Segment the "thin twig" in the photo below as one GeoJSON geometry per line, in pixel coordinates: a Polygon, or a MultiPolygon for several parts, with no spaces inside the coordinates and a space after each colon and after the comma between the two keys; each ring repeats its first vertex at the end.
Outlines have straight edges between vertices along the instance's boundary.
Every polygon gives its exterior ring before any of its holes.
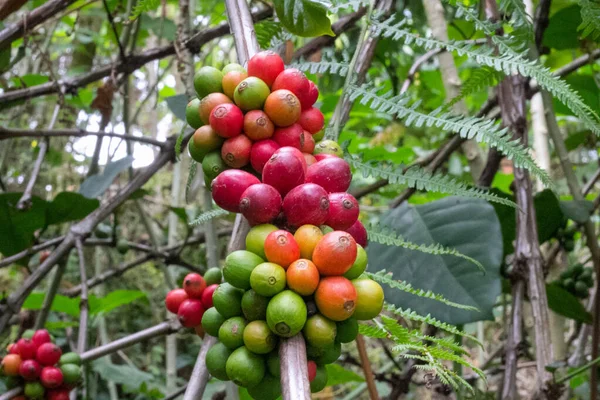
{"type": "Polygon", "coordinates": [[[206,368],[206,355],[208,351],[217,341],[217,339],[207,334],[206,333],[193,370],[186,388],[183,400],[194,400],[201,399],[208,381],[209,372],[206,368]]]}
{"type": "Polygon", "coordinates": [[[8,257],[6,257],[0,260],[0,268],[8,266],[26,257],[51,247],[57,245],[64,240],[65,236],[60,236],[33,246],[20,252],[8,257]]]}
{"type": "Polygon", "coordinates": [[[106,0],[103,0],[104,9],[105,9],[107,16],[107,18],[112,29],[116,43],[117,43],[119,49],[119,53],[121,61],[125,60],[126,57],[124,48],[120,41],[118,32],[115,25],[113,18],[106,0]]]}
{"type": "Polygon", "coordinates": [[[371,400],[378,400],[379,397],[373,374],[367,352],[364,337],[359,334],[356,338],[356,343],[360,358],[361,364],[371,400]]]}
{"type": "Polygon", "coordinates": [[[11,138],[30,137],[60,137],[64,136],[73,137],[84,137],[88,136],[107,137],[114,137],[129,141],[135,141],[152,145],[161,148],[165,146],[165,142],[151,138],[142,136],[122,135],[117,133],[109,132],[93,132],[80,129],[70,129],[66,128],[56,129],[35,129],[31,130],[25,129],[8,128],[0,127],[0,140],[3,140],[11,138]]]}
{"type": "MultiPolygon", "coordinates": [[[[47,138],[38,145],[39,151],[38,156],[34,164],[31,175],[23,194],[15,207],[19,210],[23,210],[28,209],[31,205],[33,188],[39,175],[44,158],[49,146],[49,141],[47,138]]],[[[49,124],[48,129],[52,129],[57,119],[60,108],[60,103],[57,103],[54,109],[54,111],[49,124]]]]}
{"type": "Polygon", "coordinates": [[[49,313],[56,294],[58,291],[59,286],[67,264],[66,260],[61,260],[58,264],[50,285],[47,290],[42,307],[42,308],[38,314],[35,322],[34,329],[42,329],[44,326],[49,313]]]}

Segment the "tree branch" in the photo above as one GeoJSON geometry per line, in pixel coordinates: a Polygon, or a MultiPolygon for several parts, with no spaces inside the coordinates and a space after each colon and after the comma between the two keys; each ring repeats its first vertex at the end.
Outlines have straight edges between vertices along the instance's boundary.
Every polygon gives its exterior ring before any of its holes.
{"type": "Polygon", "coordinates": [[[73,3],[75,3],[75,0],[49,0],[46,3],[30,12],[25,14],[20,22],[11,25],[0,31],[0,49],[10,46],[11,42],[25,35],[26,30],[30,30],[63,10],[73,3]]]}
{"type": "Polygon", "coordinates": [[[26,257],[34,254],[38,252],[59,244],[64,240],[65,236],[59,236],[59,237],[51,239],[40,244],[31,247],[13,255],[8,257],[3,258],[0,262],[0,268],[8,266],[26,257]]]}
{"type": "Polygon", "coordinates": [[[43,137],[47,138],[52,137],[60,137],[64,136],[71,137],[84,137],[88,136],[107,137],[113,137],[129,141],[135,141],[155,146],[162,148],[166,143],[152,138],[141,136],[123,135],[111,132],[93,132],[80,129],[70,129],[66,128],[58,129],[21,129],[0,127],[0,140],[3,140],[11,138],[32,137],[43,137]]]}
{"type": "MultiPolygon", "coordinates": [[[[111,75],[112,72],[119,73],[129,74],[152,61],[170,56],[175,54],[175,49],[174,44],[172,44],[148,50],[136,55],[127,56],[126,58],[99,68],[95,71],[72,78],[63,79],[56,82],[49,82],[27,88],[10,91],[0,95],[0,105],[19,100],[23,100],[45,95],[52,94],[62,91],[64,93],[72,94],[76,93],[78,88],[82,87],[111,75]]],[[[196,33],[184,44],[192,53],[197,54],[202,46],[212,40],[229,34],[229,25],[225,23],[215,27],[206,29],[196,33]]],[[[251,14],[255,20],[262,20],[272,16],[272,9],[268,8],[263,8],[251,14]]]]}
{"type": "MultiPolygon", "coordinates": [[[[47,138],[39,143],[39,153],[32,170],[31,176],[24,191],[22,196],[15,207],[19,210],[23,210],[27,209],[31,206],[32,194],[33,189],[39,175],[44,158],[49,146],[49,139],[47,138]]],[[[52,129],[56,122],[60,108],[59,102],[55,107],[48,129],[52,129]]]]}

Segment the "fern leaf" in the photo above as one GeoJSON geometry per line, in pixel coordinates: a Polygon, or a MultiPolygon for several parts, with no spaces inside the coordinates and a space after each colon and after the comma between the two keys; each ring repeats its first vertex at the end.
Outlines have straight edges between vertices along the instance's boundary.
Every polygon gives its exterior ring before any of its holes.
{"type": "Polygon", "coordinates": [[[139,17],[141,14],[156,10],[157,10],[160,4],[161,4],[161,0],[139,0],[133,9],[130,18],[131,22],[132,21],[139,17]]]}
{"type": "Polygon", "coordinates": [[[340,62],[330,61],[322,61],[318,62],[304,62],[294,63],[289,66],[296,68],[300,70],[305,72],[309,72],[315,74],[322,74],[327,73],[336,74],[344,78],[347,74],[349,69],[349,64],[340,62]]]}
{"type": "Polygon", "coordinates": [[[502,73],[488,67],[474,69],[471,74],[471,75],[461,86],[459,94],[446,104],[444,108],[447,110],[465,98],[473,94],[481,91],[490,87],[495,86],[501,81],[504,76],[502,73]]]}
{"type": "Polygon", "coordinates": [[[580,0],[582,22],[577,30],[582,31],[581,37],[585,38],[589,36],[593,40],[600,38],[600,2],[592,0],[580,0]]]}
{"type": "Polygon", "coordinates": [[[462,258],[476,265],[479,269],[485,273],[485,270],[482,264],[476,260],[459,252],[455,249],[447,248],[439,244],[421,245],[407,241],[388,228],[384,227],[380,228],[371,225],[367,231],[369,240],[382,244],[392,246],[397,246],[412,250],[420,251],[424,253],[436,255],[451,255],[462,258]]]}
{"type": "MultiPolygon", "coordinates": [[[[378,35],[395,40],[403,39],[406,45],[415,44],[428,50],[436,48],[454,52],[461,56],[465,55],[480,64],[488,66],[507,75],[518,73],[536,80],[538,85],[551,93],[564,104],[591,130],[600,136],[600,118],[564,80],[558,79],[546,68],[539,64],[537,60],[528,60],[526,51],[518,54],[502,37],[496,36],[491,37],[493,43],[498,47],[500,55],[494,54],[495,49],[487,46],[475,47],[473,43],[458,41],[445,42],[432,38],[422,37],[415,33],[403,28],[404,22],[394,23],[394,16],[382,22],[373,19],[371,23],[374,28],[373,35],[378,35]]],[[[487,34],[490,28],[482,24],[487,34]]],[[[536,167],[536,171],[529,169],[536,174],[541,170],[536,167]]],[[[497,147],[493,143],[488,143],[492,146],[497,147]]]]}
{"type": "Polygon", "coordinates": [[[330,12],[333,14],[337,14],[342,10],[355,12],[364,7],[368,6],[368,1],[364,0],[349,0],[345,1],[339,1],[330,8],[330,12]]]}
{"type": "Polygon", "coordinates": [[[477,367],[473,366],[461,357],[453,352],[447,350],[440,347],[429,347],[429,351],[431,355],[437,359],[441,359],[454,362],[471,369],[476,373],[483,379],[485,379],[485,375],[483,371],[477,367]]]}
{"type": "Polygon", "coordinates": [[[418,167],[412,167],[403,172],[398,166],[380,162],[364,162],[355,156],[347,156],[346,159],[352,167],[366,178],[370,177],[377,178],[386,179],[392,184],[401,184],[418,189],[455,195],[464,197],[477,198],[517,208],[517,205],[512,201],[497,195],[484,189],[468,186],[465,182],[460,182],[446,175],[439,173],[433,174],[422,168],[418,167]]]}
{"type": "Polygon", "coordinates": [[[191,160],[189,167],[187,182],[186,181],[185,198],[186,202],[188,201],[189,197],[189,193],[195,177],[196,176],[197,168],[197,162],[193,160],[191,160]]]}
{"type": "Polygon", "coordinates": [[[384,307],[387,311],[403,318],[417,322],[428,324],[450,333],[464,337],[469,339],[481,346],[483,345],[477,338],[464,332],[449,324],[440,321],[434,318],[430,315],[422,316],[415,312],[409,309],[405,310],[388,303],[384,303],[384,307]]]}
{"type": "Polygon", "coordinates": [[[364,323],[359,323],[359,333],[364,336],[372,338],[389,338],[388,332],[384,329],[379,327],[364,323]]]}
{"type": "Polygon", "coordinates": [[[434,300],[455,308],[467,310],[479,311],[477,307],[465,305],[453,302],[438,294],[420,289],[415,288],[409,283],[393,279],[392,273],[385,270],[382,270],[375,273],[364,272],[368,277],[380,283],[386,284],[392,288],[398,289],[416,296],[434,300]]]}
{"type": "Polygon", "coordinates": [[[183,150],[182,147],[183,141],[185,137],[185,128],[181,130],[181,131],[177,138],[174,149],[176,158],[179,159],[180,156],[183,150]]]}
{"type": "Polygon", "coordinates": [[[533,31],[533,22],[531,16],[527,12],[524,1],[522,0],[503,0],[499,3],[501,11],[512,14],[513,26],[518,29],[522,28],[526,29],[531,38],[533,31]]]}
{"type": "Polygon", "coordinates": [[[194,220],[189,223],[189,225],[195,226],[203,224],[215,218],[217,218],[228,214],[227,210],[219,209],[217,209],[219,208],[208,211],[207,211],[201,214],[194,220]]]}
{"type": "MultiPolygon", "coordinates": [[[[506,128],[502,129],[493,121],[475,117],[458,116],[436,110],[430,113],[425,113],[416,109],[417,105],[408,106],[409,98],[403,95],[393,96],[391,92],[381,95],[377,93],[373,87],[366,85],[358,87],[353,85],[349,98],[353,101],[360,97],[360,102],[374,110],[403,119],[406,126],[423,127],[436,127],[446,131],[458,133],[462,138],[474,139],[478,142],[484,142],[504,153],[508,159],[512,159],[515,166],[525,168],[540,179],[546,186],[553,187],[552,181],[548,174],[535,163],[524,146],[518,141],[511,138],[506,128]]],[[[466,193],[470,194],[473,192],[466,189],[466,193]]]]}
{"type": "Polygon", "coordinates": [[[387,331],[391,334],[392,338],[397,344],[401,344],[410,345],[412,341],[410,331],[406,328],[399,324],[395,319],[382,315],[381,318],[383,325],[387,331]]]}

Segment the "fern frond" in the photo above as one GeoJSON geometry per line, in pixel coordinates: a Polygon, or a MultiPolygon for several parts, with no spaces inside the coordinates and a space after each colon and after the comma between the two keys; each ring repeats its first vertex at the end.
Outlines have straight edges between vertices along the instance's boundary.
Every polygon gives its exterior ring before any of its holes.
{"type": "Polygon", "coordinates": [[[582,31],[581,36],[584,38],[589,37],[594,40],[600,38],[600,2],[592,0],[580,0],[582,22],[578,28],[578,31],[582,31]]]}
{"type": "Polygon", "coordinates": [[[359,323],[359,333],[364,336],[372,338],[389,338],[390,336],[386,330],[382,328],[368,324],[364,323],[359,323]]]}
{"type": "Polygon", "coordinates": [[[411,345],[412,343],[410,330],[406,328],[399,324],[395,319],[382,315],[381,318],[383,326],[390,334],[392,339],[398,344],[411,345]]]}
{"type": "MultiPolygon", "coordinates": [[[[367,105],[374,110],[403,119],[406,126],[421,127],[436,127],[445,131],[456,132],[463,138],[474,139],[478,142],[484,142],[504,153],[508,159],[512,159],[515,166],[525,168],[540,179],[546,186],[553,187],[552,181],[548,174],[535,163],[524,146],[518,141],[511,138],[506,128],[502,129],[494,121],[475,117],[458,116],[436,110],[430,113],[425,113],[417,109],[418,104],[408,106],[410,99],[404,95],[394,96],[391,92],[381,95],[371,86],[364,85],[359,87],[353,86],[349,97],[353,101],[360,97],[360,103],[367,105]]],[[[464,190],[471,195],[472,191],[464,190]]],[[[373,168],[375,173],[377,168],[373,168]]]]}
{"type": "Polygon", "coordinates": [[[188,174],[187,183],[186,181],[185,197],[184,197],[187,203],[189,197],[189,193],[195,177],[196,176],[197,168],[197,163],[195,160],[191,160],[189,167],[188,174]]]}
{"type": "Polygon", "coordinates": [[[497,195],[487,190],[470,186],[446,175],[439,173],[434,174],[420,167],[412,167],[403,172],[399,166],[377,161],[365,162],[353,155],[348,155],[345,160],[358,172],[366,178],[370,177],[384,179],[388,180],[392,184],[398,184],[405,185],[420,190],[450,194],[464,197],[477,198],[517,208],[517,204],[512,201],[497,195]]]}
{"type": "Polygon", "coordinates": [[[161,0],[139,0],[134,7],[131,14],[130,19],[132,21],[139,17],[142,13],[146,13],[152,11],[157,10],[160,4],[161,4],[161,0]]]}
{"type": "Polygon", "coordinates": [[[525,27],[532,32],[533,26],[533,22],[531,16],[527,12],[524,1],[522,0],[504,0],[500,2],[500,10],[512,14],[512,18],[514,22],[514,27],[525,27]]]}
{"type": "Polygon", "coordinates": [[[473,94],[481,91],[490,87],[495,86],[501,81],[504,76],[502,73],[488,67],[474,69],[471,74],[471,75],[461,86],[459,94],[443,107],[447,110],[465,98],[473,94]]]}
{"type": "Polygon", "coordinates": [[[271,20],[259,22],[254,26],[258,42],[261,48],[268,49],[275,49],[293,37],[293,35],[287,31],[281,23],[271,20]]]}
{"type": "Polygon", "coordinates": [[[331,61],[307,62],[301,61],[303,62],[293,63],[290,66],[298,69],[305,72],[309,72],[315,74],[322,74],[327,73],[336,74],[344,78],[347,74],[349,69],[349,64],[347,63],[331,61]]]}
{"type": "Polygon", "coordinates": [[[333,14],[337,14],[342,10],[355,12],[364,7],[368,6],[368,1],[362,0],[349,0],[347,1],[340,1],[335,4],[331,7],[329,11],[333,14]]]}
{"type": "Polygon", "coordinates": [[[476,373],[483,379],[485,379],[485,375],[482,370],[472,365],[465,360],[460,356],[452,352],[440,347],[428,347],[429,351],[432,356],[437,359],[441,359],[454,362],[459,364],[465,367],[470,368],[476,373]]]}
{"type": "Polygon", "coordinates": [[[195,226],[203,224],[215,218],[217,218],[228,214],[228,211],[221,209],[216,208],[218,209],[209,210],[201,214],[194,220],[189,223],[189,225],[195,226]]]}
{"type": "Polygon", "coordinates": [[[382,270],[375,273],[364,272],[368,277],[380,283],[386,284],[392,288],[398,289],[411,294],[421,297],[437,301],[452,307],[466,310],[479,311],[477,307],[465,305],[453,302],[438,294],[434,293],[431,291],[425,291],[421,289],[416,289],[409,283],[393,279],[392,273],[385,270],[382,270]]]}
{"type": "Polygon", "coordinates": [[[388,303],[384,303],[384,308],[389,312],[408,320],[424,323],[431,325],[447,332],[467,338],[482,347],[482,343],[477,338],[464,332],[449,324],[440,321],[436,319],[429,314],[426,316],[422,316],[415,312],[409,309],[405,310],[388,303]]]}
{"type": "MultiPolygon", "coordinates": [[[[500,36],[491,36],[492,41],[498,48],[500,55],[494,54],[495,49],[487,46],[475,47],[473,43],[461,41],[444,42],[433,38],[422,37],[415,33],[403,28],[404,22],[394,23],[394,16],[382,22],[373,19],[371,23],[374,28],[373,34],[396,40],[403,39],[406,45],[415,44],[428,50],[436,48],[455,52],[460,56],[465,55],[480,64],[489,66],[507,75],[512,75],[516,73],[535,79],[538,85],[551,93],[564,104],[591,130],[600,136],[600,118],[565,81],[552,75],[549,69],[544,67],[536,60],[528,60],[526,51],[518,53],[500,36]]],[[[490,28],[483,25],[487,34],[490,28]]],[[[492,143],[488,143],[495,147],[492,143]]]]}

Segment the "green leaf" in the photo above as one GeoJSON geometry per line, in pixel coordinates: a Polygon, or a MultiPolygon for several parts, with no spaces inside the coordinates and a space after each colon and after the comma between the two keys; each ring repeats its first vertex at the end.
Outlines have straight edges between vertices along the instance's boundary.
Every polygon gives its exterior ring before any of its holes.
{"type": "Polygon", "coordinates": [[[600,2],[591,0],[580,0],[581,10],[581,15],[582,21],[581,25],[576,28],[580,31],[584,31],[581,34],[583,38],[589,37],[594,40],[600,38],[600,2]]]}
{"type": "Polygon", "coordinates": [[[187,225],[188,223],[188,218],[186,210],[182,207],[169,207],[169,208],[183,223],[187,225]]]}
{"type": "Polygon", "coordinates": [[[188,103],[188,99],[185,94],[176,95],[165,98],[166,102],[169,109],[177,118],[183,121],[187,121],[186,120],[185,110],[188,103]]]}
{"type": "Polygon", "coordinates": [[[153,18],[147,15],[142,15],[140,20],[141,24],[140,28],[151,31],[155,35],[159,37],[171,41],[175,41],[177,28],[175,24],[172,20],[165,18],[159,17],[153,18]]]}
{"type": "Polygon", "coordinates": [[[364,378],[352,371],[348,370],[337,364],[328,364],[326,366],[328,379],[327,382],[327,386],[332,386],[352,382],[363,382],[366,380],[364,378]]]}
{"type": "Polygon", "coordinates": [[[594,209],[594,205],[593,202],[586,200],[574,200],[570,201],[560,201],[560,208],[564,216],[576,222],[580,223],[584,223],[588,220],[594,209]]]}
{"type": "Polygon", "coordinates": [[[6,257],[17,253],[29,247],[33,242],[35,231],[44,227],[46,222],[46,218],[47,202],[35,196],[32,197],[32,203],[30,208],[26,210],[17,210],[16,206],[23,193],[2,193],[0,196],[0,252],[6,257]]]}
{"type": "Polygon", "coordinates": [[[331,29],[331,22],[327,16],[327,8],[329,4],[319,0],[275,0],[274,4],[277,15],[281,23],[287,30],[296,35],[303,37],[311,37],[323,35],[336,36],[331,29]]]}
{"type": "Polygon", "coordinates": [[[90,176],[82,183],[79,192],[84,196],[91,199],[101,196],[110,186],[119,173],[120,173],[131,166],[134,160],[133,156],[127,156],[117,161],[113,162],[106,165],[102,173],[90,176]]]}
{"type": "MultiPolygon", "coordinates": [[[[11,51],[11,46],[7,46],[6,48],[0,49],[0,73],[3,72],[8,69],[9,65],[10,65],[11,51]]],[[[3,22],[1,20],[0,22],[0,31],[3,30],[4,26],[3,22]]]]}
{"type": "Polygon", "coordinates": [[[548,300],[548,305],[551,310],[558,314],[576,321],[579,322],[590,324],[592,323],[592,316],[574,295],[564,289],[556,284],[546,284],[546,292],[548,300]]]}
{"type": "Polygon", "coordinates": [[[482,274],[471,262],[455,256],[443,254],[439,255],[416,252],[399,247],[370,243],[367,249],[370,266],[393,272],[394,279],[403,281],[426,291],[430,291],[454,303],[475,307],[478,311],[457,309],[433,299],[424,298],[389,287],[384,288],[386,301],[406,308],[410,307],[420,314],[430,314],[437,319],[453,324],[461,324],[493,318],[492,309],[500,292],[500,282],[499,269],[502,259],[502,237],[498,219],[491,205],[483,200],[449,197],[417,206],[405,204],[381,216],[380,224],[394,230],[412,242],[427,244],[438,243],[445,247],[455,249],[459,252],[478,261],[485,269],[486,273],[482,274]]]}
{"type": "Polygon", "coordinates": [[[579,35],[577,29],[580,25],[582,21],[580,7],[574,3],[572,6],[561,9],[555,13],[550,17],[548,26],[544,34],[543,41],[543,45],[558,50],[571,49],[579,47],[579,35]]]}
{"type": "Polygon", "coordinates": [[[143,298],[145,299],[146,295],[144,292],[135,290],[116,290],[103,297],[99,298],[95,296],[90,296],[89,301],[90,315],[102,314],[106,314],[114,309],[131,303],[136,300],[143,298]]]}
{"type": "Polygon", "coordinates": [[[120,365],[113,364],[107,356],[91,362],[92,369],[100,375],[103,380],[114,382],[118,384],[122,384],[131,389],[138,389],[144,383],[149,384],[153,383],[155,378],[152,374],[142,371],[135,367],[126,364],[120,365]]]}
{"type": "Polygon", "coordinates": [[[98,208],[100,203],[97,199],[91,199],[84,197],[81,193],[67,192],[61,192],[55,197],[53,201],[48,204],[46,222],[47,225],[58,224],[66,222],[79,220],[85,217],[97,208],[98,208]]]}
{"type": "MultiPolygon", "coordinates": [[[[72,298],[58,294],[54,298],[51,307],[51,311],[63,313],[75,318],[78,317],[80,312],[79,308],[80,298],[72,298]]],[[[26,299],[22,308],[29,310],[41,310],[46,293],[41,292],[32,292],[26,299]]]]}

